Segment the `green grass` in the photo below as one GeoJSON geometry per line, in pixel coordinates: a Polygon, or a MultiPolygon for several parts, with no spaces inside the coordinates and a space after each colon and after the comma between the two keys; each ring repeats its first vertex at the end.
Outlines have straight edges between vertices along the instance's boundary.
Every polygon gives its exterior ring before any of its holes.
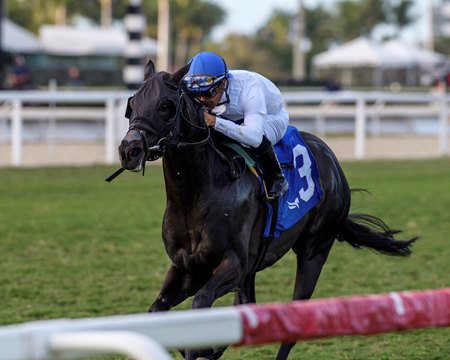
{"type": "MultiPolygon", "coordinates": [[[[0,291],[1,297],[0,324],[4,325],[42,319],[90,317],[144,312],[157,295],[169,262],[160,239],[161,221],[165,200],[162,171],[158,165],[147,168],[145,177],[127,172],[108,185],[103,179],[114,170],[108,167],[21,169],[0,169],[0,291]]],[[[362,187],[371,191],[371,195],[355,193],[352,205],[352,212],[366,212],[380,217],[394,228],[403,229],[405,237],[421,235],[411,258],[401,259],[379,255],[367,250],[355,250],[343,242],[335,244],[323,271],[313,298],[394,291],[428,289],[450,286],[449,236],[450,230],[450,158],[427,161],[347,162],[343,166],[352,187],[362,187]]],[[[296,345],[290,359],[450,359],[450,328],[422,330],[365,337],[343,337],[309,341],[296,345]]],[[[257,298],[260,303],[290,300],[295,272],[294,256],[289,254],[276,265],[260,274],[257,279],[257,298]]],[[[277,345],[228,349],[222,359],[271,359],[275,357],[277,345]]],[[[218,305],[230,305],[233,297],[229,295],[218,301],[218,305]]],[[[184,309],[190,308],[190,299],[177,308],[184,309]]]]}

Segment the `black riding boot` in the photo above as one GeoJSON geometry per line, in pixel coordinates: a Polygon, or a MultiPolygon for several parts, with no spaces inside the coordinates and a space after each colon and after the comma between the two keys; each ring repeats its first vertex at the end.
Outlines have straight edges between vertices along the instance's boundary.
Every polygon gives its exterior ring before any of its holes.
{"type": "Polygon", "coordinates": [[[260,146],[255,150],[260,156],[261,161],[264,168],[264,177],[268,191],[268,196],[272,198],[276,198],[282,196],[288,189],[289,185],[285,178],[276,155],[273,149],[271,142],[263,135],[263,140],[260,146]]]}

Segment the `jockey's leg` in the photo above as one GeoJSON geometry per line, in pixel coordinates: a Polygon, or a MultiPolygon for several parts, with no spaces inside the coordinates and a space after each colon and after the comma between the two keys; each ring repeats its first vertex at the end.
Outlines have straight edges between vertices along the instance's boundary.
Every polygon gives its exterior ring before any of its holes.
{"type": "Polygon", "coordinates": [[[268,193],[269,197],[276,198],[281,196],[287,191],[289,186],[285,178],[278,160],[271,143],[270,140],[263,136],[263,140],[259,146],[255,151],[260,157],[262,164],[264,168],[264,178],[268,189],[268,193]]]}

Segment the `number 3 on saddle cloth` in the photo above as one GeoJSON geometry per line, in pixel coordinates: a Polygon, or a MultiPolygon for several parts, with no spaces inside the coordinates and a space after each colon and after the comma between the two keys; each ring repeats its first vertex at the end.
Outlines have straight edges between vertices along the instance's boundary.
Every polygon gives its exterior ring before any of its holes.
{"type": "MultiPolygon", "coordinates": [[[[280,236],[283,232],[291,227],[296,223],[313,207],[317,204],[322,197],[323,193],[319,181],[319,173],[315,158],[296,128],[289,125],[284,136],[274,147],[276,153],[285,177],[289,184],[289,188],[287,192],[277,199],[266,202],[266,222],[263,237],[272,239],[280,236]]],[[[234,143],[222,142],[222,144],[232,149],[244,159],[248,167],[252,169],[255,162],[243,147],[234,143]]],[[[257,176],[260,182],[262,196],[267,195],[260,175],[257,171],[253,169],[253,173],[257,176]]]]}
{"type": "Polygon", "coordinates": [[[319,202],[323,194],[319,180],[319,173],[315,158],[296,128],[292,126],[289,126],[284,136],[274,147],[285,177],[289,184],[289,190],[279,198],[277,204],[273,204],[273,202],[267,202],[267,216],[264,237],[277,238],[286,230],[295,224],[319,202]],[[276,222],[272,222],[273,218],[273,211],[278,207],[278,214],[276,222]]]}

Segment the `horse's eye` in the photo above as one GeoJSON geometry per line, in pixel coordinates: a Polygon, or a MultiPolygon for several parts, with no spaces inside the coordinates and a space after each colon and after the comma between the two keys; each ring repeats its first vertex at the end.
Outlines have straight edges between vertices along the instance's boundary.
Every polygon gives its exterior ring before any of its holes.
{"type": "Polygon", "coordinates": [[[157,109],[158,114],[160,118],[164,121],[168,121],[169,120],[174,116],[175,112],[175,105],[170,100],[166,99],[165,99],[159,103],[157,109]]]}

